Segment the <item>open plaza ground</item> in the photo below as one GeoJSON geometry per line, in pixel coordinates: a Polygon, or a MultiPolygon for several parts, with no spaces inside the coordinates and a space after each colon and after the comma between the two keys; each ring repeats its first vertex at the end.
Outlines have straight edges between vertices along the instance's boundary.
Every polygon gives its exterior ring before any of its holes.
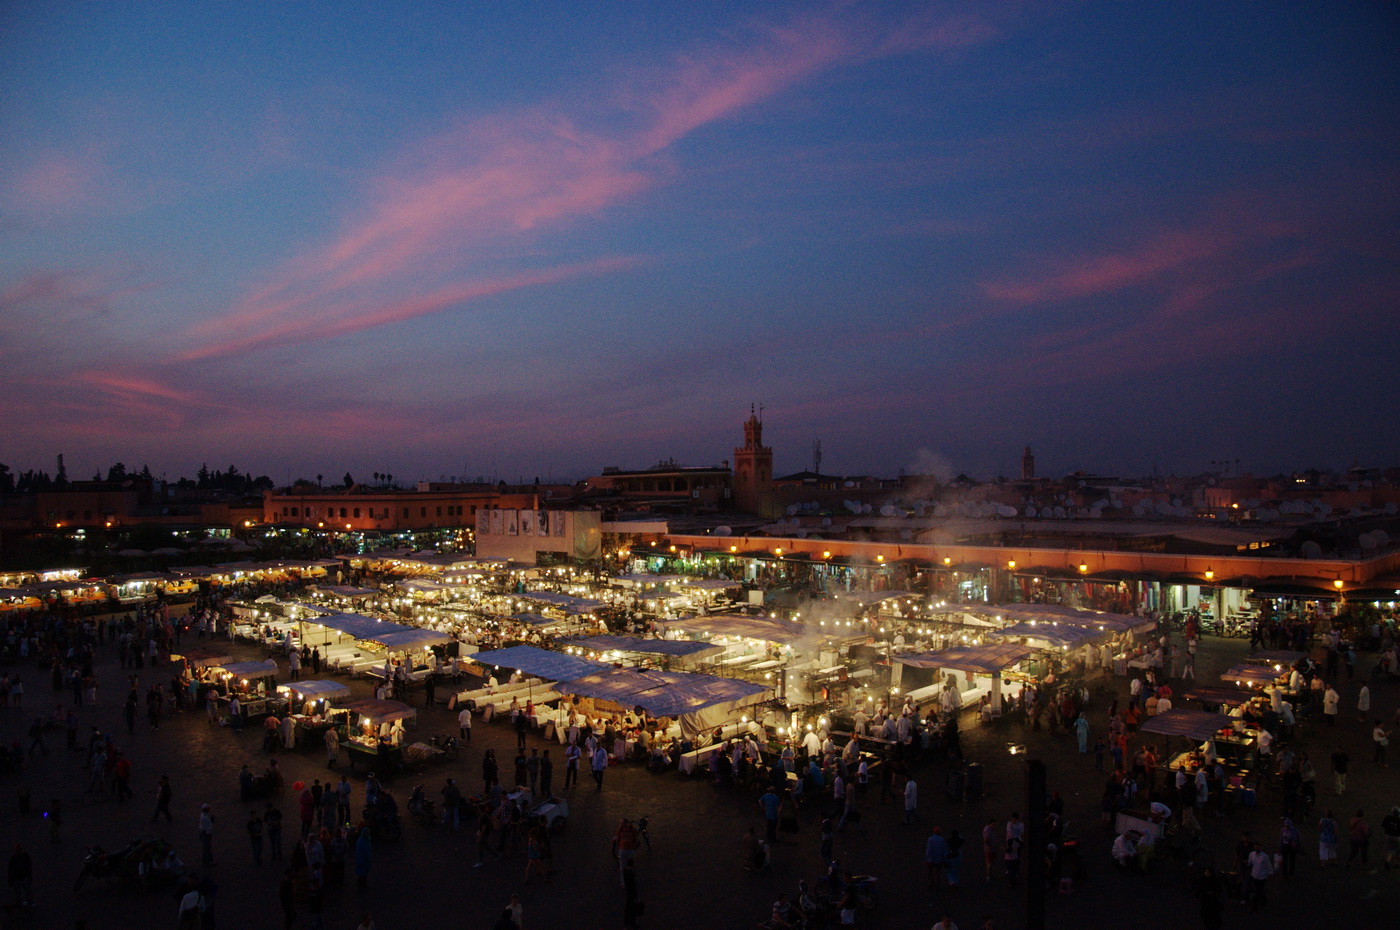
{"type": "MultiPolygon", "coordinates": [[[[507,723],[478,723],[458,759],[398,774],[389,785],[400,805],[402,838],[375,844],[367,888],[331,887],[324,904],[324,927],[352,930],[370,913],[378,930],[421,925],[490,929],[518,893],[525,929],[622,927],[624,897],[610,843],[621,818],[649,817],[651,843],[635,859],[643,927],[752,928],[764,921],[779,893],[796,896],[799,879],[814,884],[826,871],[819,853],[818,822],[829,801],[810,800],[800,813],[798,833],[784,833],[766,869],[750,872],[740,864],[740,837],[750,826],[764,833],[757,790],[716,786],[707,774],[648,773],[640,764],[610,765],[599,791],[585,773],[582,784],[562,791],[562,765],[556,766],[555,793],[567,797],[571,817],[553,839],[552,873],[527,884],[522,847],[473,869],[477,846],[470,822],[457,831],[411,815],[402,806],[418,783],[437,801],[446,778],[454,777],[468,795],[480,792],[482,752],[493,747],[507,779],[517,739],[507,723]]],[[[29,850],[34,862],[34,909],[6,908],[5,927],[122,929],[176,927],[177,898],[171,890],[147,892],[111,879],[96,879],[73,891],[88,843],[115,850],[132,839],[168,839],[192,871],[213,880],[213,926],[276,927],[284,921],[279,895],[282,863],[254,864],[244,822],[264,802],[240,803],[236,775],[243,763],[260,772],[268,765],[260,728],[212,726],[201,710],[166,716],[154,730],[142,714],[128,736],[121,705],[133,673],[144,688],[170,669],[121,669],[109,644],[98,649],[99,704],[79,708],[83,741],[92,726],[111,733],[132,764],[132,800],[120,801],[103,787],[91,792],[84,751],[68,750],[62,730],[49,730],[22,770],[4,775],[0,838],[29,850]],[[214,866],[202,867],[196,825],[204,802],[215,818],[214,866]],[[173,822],[153,821],[157,778],[171,777],[173,822]],[[59,799],[63,822],[55,834],[44,814],[59,799]]],[[[858,926],[927,928],[947,914],[960,927],[1026,927],[1026,880],[1009,886],[999,865],[991,881],[984,874],[980,836],[985,823],[1027,810],[1026,759],[1044,762],[1049,791],[1059,791],[1084,865],[1072,886],[1045,891],[1047,927],[1199,927],[1195,882],[1202,865],[1233,871],[1234,846],[1244,830],[1275,850],[1282,820],[1279,791],[1261,788],[1257,807],[1204,817],[1199,853],[1158,853],[1144,876],[1117,869],[1108,854],[1115,832],[1101,821],[1100,800],[1105,776],[1067,733],[1035,732],[1008,720],[985,726],[968,723],[962,742],[966,757],[985,766],[982,796],[951,802],[943,790],[951,761],[924,758],[911,771],[919,786],[918,822],[905,824],[902,800],[879,801],[878,785],[858,804],[863,816],[836,835],[835,854],[845,868],[878,877],[878,904],[857,914],[858,926]],[[929,887],[922,854],[934,826],[966,837],[959,887],[929,887]],[[1009,753],[1009,743],[1024,744],[1025,754],[1009,753]]],[[[1371,724],[1354,711],[1362,680],[1371,682],[1373,716],[1392,717],[1400,691],[1393,681],[1369,681],[1372,656],[1360,656],[1356,679],[1339,681],[1343,712],[1333,728],[1314,715],[1298,725],[1294,746],[1309,753],[1319,772],[1317,809],[1298,818],[1304,849],[1294,878],[1269,880],[1267,905],[1255,912],[1226,895],[1225,927],[1389,927],[1400,903],[1400,871],[1384,870],[1380,819],[1400,798],[1396,769],[1372,765],[1371,724]],[[1317,862],[1317,820],[1328,806],[1343,826],[1342,866],[1323,871],[1317,862]],[[1346,820],[1362,808],[1374,832],[1367,861],[1346,867],[1346,820]],[[1347,797],[1333,797],[1328,758],[1338,745],[1354,760],[1347,797]]],[[[28,728],[72,695],[51,689],[47,670],[32,663],[13,663],[4,670],[26,680],[24,706],[6,708],[0,726],[5,743],[29,744],[28,728]]],[[[289,788],[275,801],[286,817],[288,849],[297,835],[297,796],[290,783],[338,779],[319,744],[276,754],[289,788]]],[[[1248,651],[1245,641],[1206,637],[1202,643],[1196,676],[1207,686],[1248,651]]],[[[1127,679],[1100,676],[1091,687],[1092,736],[1104,735],[1109,703],[1127,696],[1127,679]]],[[[419,712],[413,739],[456,732],[456,715],[444,706],[424,707],[422,689],[410,695],[419,712]]],[[[263,649],[239,643],[229,649],[239,659],[264,658],[263,649]]],[[[358,810],[366,771],[350,774],[358,810]]],[[[314,927],[302,902],[293,927],[314,927]]],[[[353,680],[354,697],[369,696],[369,682],[353,680]]],[[[560,748],[531,732],[527,746],[560,748]]]]}

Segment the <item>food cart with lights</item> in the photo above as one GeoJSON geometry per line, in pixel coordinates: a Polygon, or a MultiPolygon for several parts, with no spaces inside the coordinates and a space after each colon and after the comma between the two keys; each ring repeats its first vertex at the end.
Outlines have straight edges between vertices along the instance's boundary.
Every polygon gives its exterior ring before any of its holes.
{"type": "Polygon", "coordinates": [[[343,728],[347,721],[345,715],[332,713],[334,701],[350,697],[350,687],[342,683],[328,680],[312,679],[285,683],[277,686],[277,692],[287,703],[287,713],[292,721],[293,739],[296,744],[317,746],[327,729],[337,729],[341,737],[347,736],[343,728]]]}
{"type": "Polygon", "coordinates": [[[220,676],[215,674],[215,669],[233,661],[233,657],[225,651],[218,648],[197,647],[184,650],[181,654],[171,654],[171,660],[176,663],[183,662],[187,673],[192,680],[198,682],[196,700],[202,703],[205,698],[205,692],[212,688],[226,693],[225,680],[220,676]]]}
{"type": "Polygon", "coordinates": [[[371,771],[384,775],[392,775],[403,767],[404,727],[416,719],[416,709],[399,701],[370,699],[350,702],[330,710],[331,717],[346,716],[346,737],[341,743],[349,758],[353,769],[362,763],[371,771]]]}
{"type": "Polygon", "coordinates": [[[279,668],[274,660],[268,660],[228,663],[213,667],[210,671],[223,681],[226,689],[225,699],[236,693],[239,699],[241,716],[245,721],[285,713],[287,703],[276,696],[276,677],[279,668]]]}
{"type": "Polygon", "coordinates": [[[988,643],[980,645],[956,646],[936,652],[894,656],[891,693],[897,696],[908,669],[928,669],[934,672],[932,683],[906,690],[905,698],[920,709],[936,702],[942,707],[950,706],[957,710],[977,709],[985,696],[990,701],[992,717],[1000,716],[1004,698],[1017,696],[1021,686],[1020,682],[1009,683],[1004,680],[1007,673],[1013,670],[1034,653],[1033,647],[1017,643],[988,643]],[[950,701],[944,702],[944,692],[949,692],[950,701]]]}

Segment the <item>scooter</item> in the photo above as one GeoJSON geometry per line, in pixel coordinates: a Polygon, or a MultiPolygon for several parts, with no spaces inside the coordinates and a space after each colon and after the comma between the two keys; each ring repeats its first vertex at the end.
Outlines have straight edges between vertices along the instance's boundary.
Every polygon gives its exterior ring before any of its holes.
{"type": "Polygon", "coordinates": [[[439,749],[443,755],[442,757],[447,761],[453,761],[458,758],[459,748],[459,742],[456,736],[447,735],[445,736],[434,736],[430,738],[429,743],[435,748],[439,749]]]}

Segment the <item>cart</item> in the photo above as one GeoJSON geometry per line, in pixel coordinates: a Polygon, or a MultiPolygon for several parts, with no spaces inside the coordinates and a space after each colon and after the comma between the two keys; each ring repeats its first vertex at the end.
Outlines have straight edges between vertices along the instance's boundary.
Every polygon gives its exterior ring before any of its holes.
{"type": "Polygon", "coordinates": [[[530,810],[530,817],[540,822],[550,831],[562,830],[566,824],[570,812],[567,800],[552,796],[530,810]]]}

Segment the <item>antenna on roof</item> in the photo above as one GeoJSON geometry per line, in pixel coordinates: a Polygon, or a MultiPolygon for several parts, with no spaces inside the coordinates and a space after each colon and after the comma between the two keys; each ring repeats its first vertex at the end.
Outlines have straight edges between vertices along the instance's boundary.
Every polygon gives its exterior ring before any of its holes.
{"type": "Polygon", "coordinates": [[[813,441],[813,472],[819,476],[821,472],[822,450],[822,444],[819,438],[813,441]]]}

